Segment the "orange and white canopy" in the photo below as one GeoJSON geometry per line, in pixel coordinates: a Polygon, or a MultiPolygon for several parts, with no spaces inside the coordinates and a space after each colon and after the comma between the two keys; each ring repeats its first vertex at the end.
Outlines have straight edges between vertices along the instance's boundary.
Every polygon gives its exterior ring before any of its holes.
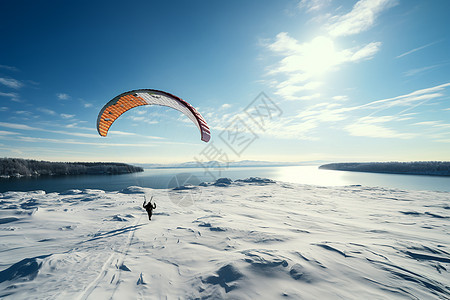
{"type": "Polygon", "coordinates": [[[178,97],[169,93],[163,91],[148,89],[140,89],[123,93],[117,96],[106,104],[99,113],[97,121],[97,130],[101,136],[106,136],[109,129],[116,119],[125,112],[135,107],[145,105],[157,105],[171,107],[183,113],[197,126],[200,131],[202,141],[207,142],[210,140],[210,130],[205,120],[199,112],[195,108],[185,101],[178,97]]]}

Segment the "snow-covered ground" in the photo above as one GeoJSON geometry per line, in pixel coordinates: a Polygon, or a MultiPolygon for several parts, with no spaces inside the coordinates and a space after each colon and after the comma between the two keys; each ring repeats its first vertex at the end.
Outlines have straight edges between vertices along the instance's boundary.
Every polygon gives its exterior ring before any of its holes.
{"type": "Polygon", "coordinates": [[[359,187],[324,187],[282,183],[267,183],[254,181],[203,186],[193,189],[166,190],[135,187],[116,192],[106,192],[99,190],[72,190],[64,193],[24,192],[7,192],[0,195],[0,299],[279,299],[450,299],[450,193],[407,191],[359,187]],[[142,208],[144,195],[153,195],[157,207],[151,222],[142,208]],[[192,199],[195,204],[187,206],[192,199]]]}

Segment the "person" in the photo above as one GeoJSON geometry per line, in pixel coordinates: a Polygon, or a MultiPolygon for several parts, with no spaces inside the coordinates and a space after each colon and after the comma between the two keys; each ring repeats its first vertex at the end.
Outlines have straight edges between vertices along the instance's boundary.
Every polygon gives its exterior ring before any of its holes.
{"type": "Polygon", "coordinates": [[[152,214],[153,209],[156,209],[156,203],[152,204],[151,202],[153,198],[153,195],[151,198],[149,202],[147,203],[146,204],[146,199],[144,195],[144,199],[143,208],[145,208],[148,214],[149,218],[149,220],[151,220],[152,214]]]}

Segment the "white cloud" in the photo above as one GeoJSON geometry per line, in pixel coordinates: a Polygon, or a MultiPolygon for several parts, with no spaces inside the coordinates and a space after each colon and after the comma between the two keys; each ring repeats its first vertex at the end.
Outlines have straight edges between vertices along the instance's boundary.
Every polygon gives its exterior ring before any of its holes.
{"type": "Polygon", "coordinates": [[[20,96],[16,93],[6,93],[0,92],[0,96],[2,97],[6,97],[11,98],[11,100],[16,102],[20,102],[19,97],[20,96]]]}
{"type": "Polygon", "coordinates": [[[344,101],[348,100],[348,96],[344,95],[336,95],[338,96],[333,96],[332,99],[338,101],[344,101]]]}
{"type": "Polygon", "coordinates": [[[112,130],[111,130],[107,133],[110,134],[116,135],[129,136],[138,136],[142,138],[144,138],[156,140],[163,140],[166,139],[162,137],[152,136],[145,135],[145,136],[139,134],[128,132],[112,130]]]}
{"type": "Polygon", "coordinates": [[[34,137],[20,136],[13,139],[20,140],[26,142],[38,142],[36,143],[48,142],[60,144],[67,144],[86,145],[90,145],[100,147],[108,147],[112,146],[123,147],[153,147],[159,144],[182,145],[190,145],[190,143],[175,142],[159,141],[153,141],[150,143],[123,143],[125,144],[117,143],[112,143],[106,142],[102,143],[96,142],[88,142],[80,141],[69,139],[58,139],[44,138],[34,137]]]}
{"type": "Polygon", "coordinates": [[[91,103],[84,103],[83,106],[84,104],[84,108],[89,108],[93,106],[91,103]]]}
{"type": "Polygon", "coordinates": [[[2,136],[7,135],[15,135],[19,133],[8,131],[1,131],[0,129],[0,135],[4,135],[2,136]]]}
{"type": "Polygon", "coordinates": [[[375,109],[383,110],[395,106],[408,106],[420,104],[433,99],[438,98],[443,96],[443,94],[437,92],[443,91],[446,87],[450,86],[450,82],[429,88],[417,90],[408,94],[390,98],[374,101],[368,103],[354,108],[354,109],[361,108],[369,107],[375,109]]]}
{"type": "Polygon", "coordinates": [[[376,117],[370,116],[365,116],[367,117],[362,117],[357,121],[360,123],[371,124],[380,123],[384,123],[396,120],[396,117],[392,116],[380,116],[376,117]]]}
{"type": "Polygon", "coordinates": [[[0,111],[6,111],[10,109],[7,107],[0,107],[0,111]]]}
{"type": "Polygon", "coordinates": [[[61,113],[60,116],[65,119],[69,119],[74,117],[76,115],[71,114],[67,114],[61,113]]]}
{"type": "Polygon", "coordinates": [[[73,124],[69,124],[64,127],[68,128],[76,128],[78,124],[79,123],[71,123],[73,124]]]}
{"type": "MultiPolygon", "coordinates": [[[[354,111],[364,109],[375,109],[376,111],[364,117],[360,118],[354,123],[345,127],[345,130],[353,136],[361,136],[385,138],[391,138],[410,139],[418,136],[417,129],[414,129],[415,133],[402,133],[386,126],[386,123],[395,121],[397,122],[411,120],[413,115],[417,115],[419,113],[411,113],[405,114],[404,112],[417,107],[432,100],[438,99],[444,96],[443,90],[450,86],[450,82],[433,87],[417,90],[407,94],[385,99],[370,102],[363,105],[347,108],[347,111],[354,111]],[[382,111],[395,108],[393,107],[405,107],[407,108],[392,115],[376,117],[373,115],[382,111]]],[[[425,126],[425,128],[435,128],[432,130],[447,130],[447,125],[438,120],[418,122],[409,124],[415,126],[425,126]]]]}
{"type": "Polygon", "coordinates": [[[357,50],[353,53],[348,53],[351,54],[351,55],[348,61],[356,62],[362,60],[367,60],[373,58],[374,55],[379,51],[381,44],[381,42],[372,42],[368,44],[357,50]]]}
{"type": "Polygon", "coordinates": [[[231,106],[231,104],[225,103],[222,105],[221,105],[220,109],[225,110],[225,109],[229,109],[231,106]]]}
{"type": "Polygon", "coordinates": [[[0,76],[0,84],[2,84],[6,86],[11,88],[18,89],[22,87],[23,85],[20,81],[10,78],[1,78],[0,76]]]}
{"type": "Polygon", "coordinates": [[[298,5],[299,8],[302,9],[306,9],[307,12],[311,12],[318,11],[322,9],[330,4],[331,0],[301,0],[298,5]]]}
{"type": "MultiPolygon", "coordinates": [[[[434,127],[441,128],[450,128],[450,124],[446,123],[448,124],[444,124],[441,123],[433,125],[434,127]]],[[[449,133],[447,132],[446,132],[447,134],[449,133]]]]}
{"type": "Polygon", "coordinates": [[[0,122],[0,126],[8,128],[24,130],[40,130],[38,129],[27,125],[21,124],[12,123],[0,122]]]}
{"type": "Polygon", "coordinates": [[[286,54],[295,53],[301,50],[301,46],[297,40],[289,36],[287,32],[280,32],[276,37],[276,38],[275,42],[268,45],[268,47],[271,51],[275,52],[279,52],[283,54],[286,54]]]}
{"type": "Polygon", "coordinates": [[[321,97],[321,94],[319,93],[314,93],[316,94],[306,95],[308,96],[302,96],[298,98],[301,100],[309,100],[316,99],[321,97]]]}
{"type": "Polygon", "coordinates": [[[314,134],[314,130],[323,124],[330,123],[335,123],[347,119],[347,116],[343,113],[347,110],[343,107],[342,109],[340,104],[332,103],[319,103],[321,104],[316,104],[302,110],[297,114],[289,116],[285,116],[278,120],[267,122],[263,131],[257,128],[251,128],[259,135],[268,135],[277,138],[313,140],[319,140],[318,136],[314,134]]]}
{"type": "Polygon", "coordinates": [[[18,94],[16,93],[8,93],[0,92],[0,96],[9,97],[18,97],[18,94]]]}
{"type": "Polygon", "coordinates": [[[367,137],[378,138],[393,138],[406,139],[410,139],[416,136],[415,134],[407,133],[400,133],[392,129],[385,127],[381,125],[370,124],[360,123],[355,123],[345,127],[349,134],[353,136],[367,137]]]}
{"type": "Polygon", "coordinates": [[[110,134],[120,135],[127,136],[136,136],[136,134],[134,133],[119,131],[115,130],[111,130],[107,132],[110,134]]]}
{"type": "Polygon", "coordinates": [[[64,93],[59,93],[55,95],[57,96],[57,98],[61,100],[66,100],[70,99],[70,96],[68,94],[64,93]]]}
{"type": "MultiPolygon", "coordinates": [[[[359,45],[353,48],[339,49],[334,39],[340,36],[345,36],[362,32],[369,29],[374,25],[377,18],[383,11],[395,5],[398,0],[359,0],[348,14],[332,16],[328,14],[328,21],[325,27],[327,34],[315,37],[309,41],[303,43],[291,36],[286,32],[282,32],[277,35],[274,41],[266,46],[268,50],[281,57],[280,61],[269,69],[268,75],[277,76],[285,76],[284,80],[277,78],[278,83],[276,93],[288,100],[307,100],[309,95],[305,94],[305,90],[309,90],[307,84],[311,81],[320,81],[329,71],[336,71],[338,67],[346,63],[355,63],[373,58],[379,51],[382,43],[377,41],[359,45]]],[[[303,0],[299,2],[299,7],[310,12],[319,10],[330,4],[328,0],[303,0]]]]}
{"type": "Polygon", "coordinates": [[[372,27],[376,19],[381,12],[395,5],[398,1],[390,0],[361,0],[356,3],[351,11],[345,15],[333,17],[328,27],[329,34],[332,36],[345,36],[359,33],[367,30],[372,27]]]}
{"type": "Polygon", "coordinates": [[[37,110],[43,113],[50,115],[55,115],[56,113],[52,110],[45,108],[37,108],[37,110]]]}
{"type": "Polygon", "coordinates": [[[329,122],[333,122],[345,120],[347,116],[343,114],[347,111],[344,107],[343,109],[340,104],[332,103],[319,103],[303,110],[298,114],[297,113],[297,118],[304,120],[312,121],[320,123],[329,122]]]}
{"type": "Polygon", "coordinates": [[[441,123],[438,121],[425,121],[421,122],[418,122],[411,125],[417,125],[422,126],[424,125],[429,126],[433,126],[438,125],[441,123]]]}
{"type": "Polygon", "coordinates": [[[279,63],[270,69],[268,75],[283,75],[287,77],[285,80],[277,84],[275,94],[279,95],[289,100],[301,99],[299,93],[304,91],[316,89],[323,84],[317,80],[328,71],[334,70],[339,66],[345,63],[350,62],[355,63],[364,60],[370,59],[380,50],[381,42],[373,42],[362,46],[341,50],[335,48],[334,41],[328,37],[320,36],[315,38],[309,42],[301,43],[283,32],[278,34],[275,40],[272,44],[267,45],[267,48],[275,53],[283,56],[279,63]]]}
{"type": "Polygon", "coordinates": [[[67,131],[53,130],[40,128],[36,127],[32,127],[28,125],[23,124],[0,122],[0,127],[4,127],[9,128],[21,130],[34,131],[40,131],[54,133],[66,135],[78,136],[79,137],[98,138],[98,134],[90,134],[82,133],[67,131]]]}
{"type": "Polygon", "coordinates": [[[18,71],[18,69],[16,67],[4,65],[0,65],[0,69],[5,69],[11,71],[18,71]]]}
{"type": "Polygon", "coordinates": [[[322,83],[317,81],[311,82],[306,83],[302,85],[296,84],[289,84],[289,79],[288,81],[280,83],[277,88],[278,88],[275,94],[279,95],[288,100],[296,100],[300,97],[296,95],[300,92],[309,91],[316,89],[322,85],[322,83]]]}
{"type": "Polygon", "coordinates": [[[156,120],[148,118],[150,117],[144,116],[139,117],[133,116],[128,116],[127,118],[134,121],[139,122],[143,122],[149,124],[157,124],[160,123],[156,120]]]}
{"type": "Polygon", "coordinates": [[[34,115],[29,111],[25,111],[21,110],[19,111],[15,111],[16,114],[24,116],[30,116],[34,115]]]}
{"type": "Polygon", "coordinates": [[[401,133],[393,129],[387,127],[381,124],[396,120],[396,118],[392,116],[373,117],[367,116],[368,117],[363,117],[357,120],[355,123],[348,125],[344,128],[350,135],[355,136],[365,137],[380,138],[388,138],[409,139],[413,138],[417,136],[417,134],[411,133],[401,133]]]}

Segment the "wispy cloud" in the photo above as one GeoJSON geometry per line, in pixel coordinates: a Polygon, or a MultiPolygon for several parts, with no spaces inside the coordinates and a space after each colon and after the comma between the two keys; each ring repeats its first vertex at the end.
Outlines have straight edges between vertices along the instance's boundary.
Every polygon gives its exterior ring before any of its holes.
{"type": "Polygon", "coordinates": [[[70,96],[68,94],[64,93],[57,93],[56,95],[58,99],[62,100],[66,100],[70,99],[70,96]]]}
{"type": "Polygon", "coordinates": [[[321,97],[321,94],[320,93],[316,93],[314,94],[308,95],[299,97],[300,100],[310,100],[317,99],[321,97]]]}
{"type": "Polygon", "coordinates": [[[281,61],[270,69],[268,75],[281,75],[287,77],[276,85],[276,94],[281,96],[286,99],[291,100],[299,99],[299,93],[315,90],[323,84],[316,79],[328,71],[336,68],[345,63],[356,63],[363,60],[371,59],[379,50],[381,46],[381,42],[373,42],[362,46],[341,50],[336,49],[334,41],[328,37],[322,36],[317,37],[308,42],[302,43],[291,37],[286,31],[278,34],[274,42],[268,45],[267,48],[276,54],[282,56],[281,61]]]}
{"type": "Polygon", "coordinates": [[[9,78],[4,78],[0,77],[0,84],[2,84],[10,88],[17,89],[21,88],[24,85],[21,82],[15,79],[9,78]]]}
{"type": "Polygon", "coordinates": [[[8,128],[24,130],[41,130],[37,128],[36,128],[26,125],[22,124],[10,123],[4,122],[0,122],[0,126],[8,128]]]}
{"type": "Polygon", "coordinates": [[[17,98],[18,96],[18,94],[16,93],[8,93],[0,92],[0,96],[13,98],[17,98]]]}
{"type": "MultiPolygon", "coordinates": [[[[396,129],[398,124],[394,124],[394,122],[405,122],[413,119],[412,116],[417,118],[421,115],[417,113],[404,113],[431,101],[438,101],[445,96],[444,91],[450,84],[446,83],[440,85],[428,88],[417,90],[410,93],[394,97],[369,102],[365,104],[344,109],[347,113],[351,112],[367,110],[373,110],[366,116],[359,118],[351,124],[343,127],[351,136],[362,136],[380,138],[391,138],[410,139],[419,136],[422,131],[415,129],[410,130],[414,132],[400,132],[396,129]],[[373,116],[383,111],[392,113],[390,115],[378,116],[373,116]],[[391,123],[391,128],[387,125],[391,123]]],[[[440,120],[434,120],[430,121],[426,121],[410,123],[410,126],[429,127],[433,127],[436,132],[444,130],[448,130],[440,120]]]]}
{"type": "MultiPolygon", "coordinates": [[[[424,135],[424,126],[432,126],[436,132],[444,133],[448,131],[447,123],[438,120],[418,122],[417,120],[423,114],[419,111],[405,113],[425,103],[440,101],[445,97],[445,90],[450,86],[450,82],[436,86],[418,90],[399,96],[372,101],[360,105],[344,106],[347,96],[337,96],[330,99],[335,101],[316,103],[303,108],[295,115],[289,114],[274,122],[267,122],[265,129],[261,130],[256,127],[251,129],[259,135],[266,135],[276,138],[299,139],[311,140],[318,139],[317,130],[323,130],[324,126],[331,126],[336,130],[340,129],[352,136],[378,138],[387,138],[410,139],[424,135]],[[384,112],[381,116],[374,115],[384,112]],[[411,128],[415,126],[421,128],[411,128]]],[[[218,124],[229,124],[231,120],[219,119],[211,119],[214,129],[223,130],[218,124]]],[[[239,117],[245,120],[245,114],[230,114],[229,118],[239,117]]]]}
{"type": "Polygon", "coordinates": [[[33,115],[33,113],[29,111],[19,110],[20,111],[15,111],[15,114],[29,117],[33,115]]]}
{"type": "Polygon", "coordinates": [[[220,109],[223,110],[229,109],[231,106],[231,104],[225,103],[221,105],[220,109]]]}
{"type": "Polygon", "coordinates": [[[145,144],[141,143],[137,144],[130,144],[112,143],[104,144],[97,142],[90,142],[80,141],[68,139],[59,139],[43,138],[37,137],[19,136],[21,137],[17,137],[17,139],[25,142],[37,142],[41,143],[44,142],[48,142],[60,144],[66,144],[85,145],[100,146],[98,147],[107,146],[111,146],[132,147],[147,147],[156,146],[153,144],[145,144]]]}
{"type": "Polygon", "coordinates": [[[158,140],[165,140],[165,138],[156,136],[144,135],[146,136],[130,132],[119,131],[115,130],[111,130],[107,133],[114,135],[129,136],[139,137],[147,139],[158,140]]]}
{"type": "Polygon", "coordinates": [[[376,109],[380,111],[395,106],[414,106],[424,101],[427,101],[438,98],[443,96],[442,92],[446,87],[450,86],[450,82],[448,83],[442,84],[434,87],[417,90],[413,92],[407,94],[389,98],[373,101],[353,108],[353,109],[366,108],[376,109]]]}
{"type": "Polygon", "coordinates": [[[363,137],[382,138],[410,139],[415,137],[418,135],[414,133],[402,133],[395,130],[383,124],[387,122],[393,121],[393,116],[385,116],[383,117],[364,117],[359,119],[355,122],[351,124],[346,126],[345,129],[350,135],[355,136],[363,137]]]}
{"type": "Polygon", "coordinates": [[[37,110],[43,113],[50,115],[56,115],[56,112],[52,110],[45,108],[37,108],[37,110]]]}
{"type": "Polygon", "coordinates": [[[7,97],[11,99],[12,101],[17,102],[21,102],[19,98],[19,95],[16,93],[11,92],[9,93],[0,92],[0,97],[7,97]]]}
{"type": "Polygon", "coordinates": [[[1,65],[0,64],[0,69],[3,69],[11,71],[19,71],[19,69],[13,66],[1,65]]]}
{"type": "MultiPolygon", "coordinates": [[[[272,43],[265,44],[266,48],[276,55],[281,57],[280,61],[270,67],[267,74],[271,76],[277,76],[275,83],[276,94],[288,100],[305,100],[310,99],[310,94],[317,94],[315,90],[323,84],[321,80],[328,72],[338,70],[341,65],[349,63],[356,63],[373,58],[380,50],[382,43],[378,41],[362,44],[349,48],[339,48],[335,39],[342,36],[354,35],[367,30],[373,26],[381,13],[396,4],[398,0],[360,0],[355,4],[350,12],[340,15],[326,14],[328,19],[323,26],[326,33],[315,37],[308,41],[303,42],[293,37],[287,32],[282,32],[278,34],[272,43]]],[[[299,2],[299,7],[305,9],[310,12],[322,9],[328,5],[330,1],[308,0],[299,2]]]]}
{"type": "Polygon", "coordinates": [[[438,121],[425,121],[421,122],[418,122],[411,125],[418,125],[423,126],[421,125],[433,126],[438,125],[441,123],[438,121]]]}
{"type": "Polygon", "coordinates": [[[412,69],[407,71],[403,73],[404,75],[410,77],[410,76],[414,76],[421,73],[435,68],[439,66],[440,65],[434,65],[430,66],[419,68],[412,69]]]}
{"type": "Polygon", "coordinates": [[[438,40],[438,41],[433,42],[413,49],[403,53],[397,56],[396,57],[396,58],[400,58],[408,55],[421,50],[433,45],[441,41],[442,40],[438,40]]]}
{"type": "Polygon", "coordinates": [[[363,60],[367,60],[373,58],[373,57],[379,50],[381,46],[381,42],[372,42],[352,52],[351,49],[345,50],[344,51],[347,55],[347,59],[344,59],[343,62],[347,61],[356,62],[363,60]]]}
{"type": "Polygon", "coordinates": [[[7,107],[0,107],[0,111],[6,111],[10,109],[7,107]]]}
{"type": "Polygon", "coordinates": [[[8,131],[1,131],[0,129],[0,135],[4,135],[2,136],[7,135],[16,135],[19,133],[8,131]]]}
{"type": "Polygon", "coordinates": [[[389,8],[397,4],[397,1],[393,0],[360,0],[355,4],[353,8],[349,13],[339,16],[332,17],[328,26],[328,31],[331,36],[346,36],[360,33],[367,30],[373,26],[380,13],[389,8]]]}
{"type": "Polygon", "coordinates": [[[89,108],[93,106],[93,104],[88,102],[81,98],[77,99],[80,101],[84,108],[89,108]]]}
{"type": "Polygon", "coordinates": [[[61,113],[60,116],[65,119],[69,119],[74,117],[76,115],[70,114],[61,113]]]}
{"type": "Polygon", "coordinates": [[[348,96],[344,95],[336,95],[338,96],[333,96],[332,99],[338,101],[344,101],[348,100],[348,96]]]}
{"type": "Polygon", "coordinates": [[[246,128],[259,136],[268,137],[278,139],[318,140],[319,138],[314,130],[327,123],[331,124],[346,119],[345,109],[341,108],[341,104],[331,103],[312,104],[307,108],[303,109],[297,113],[290,111],[281,118],[268,118],[264,120],[263,126],[256,124],[246,112],[235,112],[227,114],[211,114],[208,118],[208,123],[211,129],[217,132],[225,131],[229,130],[229,126],[237,120],[241,120],[245,127],[241,127],[244,132],[246,128]]]}
{"type": "Polygon", "coordinates": [[[139,147],[153,147],[159,144],[180,145],[193,145],[190,143],[177,142],[163,141],[153,141],[150,143],[113,143],[104,141],[103,143],[99,142],[90,142],[68,139],[58,139],[46,138],[23,136],[14,137],[14,140],[19,140],[24,142],[41,143],[49,143],[47,142],[59,144],[84,145],[87,145],[99,147],[134,147],[132,148],[139,147]]]}
{"type": "MultiPolygon", "coordinates": [[[[332,126],[335,130],[340,128],[351,136],[381,138],[411,139],[424,135],[425,126],[433,126],[435,132],[448,133],[448,124],[440,120],[413,122],[422,116],[421,111],[407,112],[427,103],[435,103],[442,100],[446,95],[445,90],[450,86],[450,82],[432,87],[418,90],[402,95],[368,102],[362,105],[344,106],[346,97],[342,96],[332,97],[333,101],[314,104],[304,108],[295,115],[285,116],[280,121],[268,123],[265,132],[259,131],[257,127],[251,129],[261,135],[266,134],[277,138],[318,139],[314,129],[319,129],[325,126],[332,126]],[[419,130],[410,126],[419,126],[419,130]],[[375,115],[384,112],[380,117],[375,115]],[[403,132],[400,128],[404,128],[403,132]]],[[[222,124],[227,122],[220,120],[222,124]]]]}
{"type": "Polygon", "coordinates": [[[98,135],[95,134],[83,133],[69,131],[57,130],[46,129],[37,127],[33,127],[28,125],[15,123],[1,122],[0,123],[0,127],[4,127],[9,128],[21,130],[32,131],[39,131],[53,133],[65,135],[68,135],[80,137],[94,138],[98,138],[98,135]]]}
{"type": "Polygon", "coordinates": [[[299,8],[302,9],[306,9],[307,12],[313,12],[318,11],[322,9],[330,4],[331,0],[301,0],[298,5],[299,8]]]}
{"type": "MultiPolygon", "coordinates": [[[[134,121],[141,122],[149,124],[156,124],[160,123],[156,120],[152,119],[147,116],[129,116],[126,118],[134,121]]],[[[139,112],[138,114],[140,114],[139,112]]]]}

